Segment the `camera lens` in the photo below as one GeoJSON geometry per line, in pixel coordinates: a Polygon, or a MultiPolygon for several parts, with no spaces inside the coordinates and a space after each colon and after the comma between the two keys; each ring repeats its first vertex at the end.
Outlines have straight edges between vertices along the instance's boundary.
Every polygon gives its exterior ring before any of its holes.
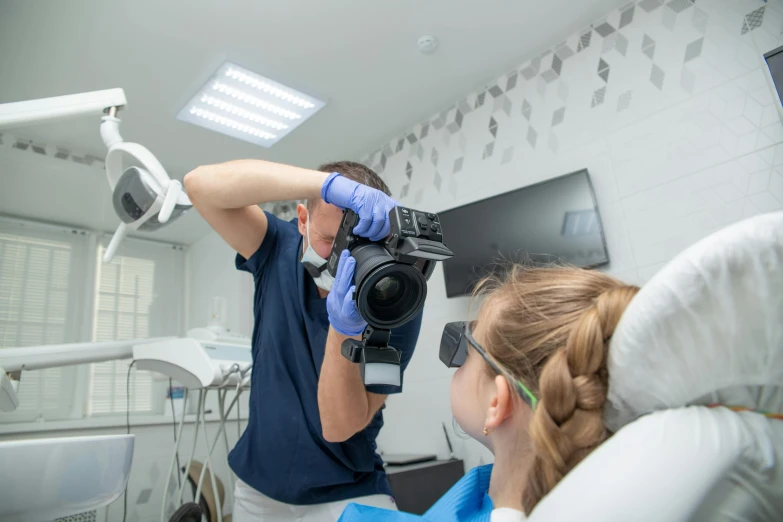
{"type": "Polygon", "coordinates": [[[403,287],[398,277],[389,277],[387,276],[376,283],[373,289],[372,298],[379,302],[389,302],[398,299],[403,287]]]}
{"type": "Polygon", "coordinates": [[[357,287],[355,296],[359,312],[370,325],[377,328],[394,328],[407,322],[420,311],[424,304],[427,290],[426,281],[420,270],[409,264],[396,262],[384,247],[375,243],[359,245],[350,252],[356,260],[355,282],[357,287]]]}

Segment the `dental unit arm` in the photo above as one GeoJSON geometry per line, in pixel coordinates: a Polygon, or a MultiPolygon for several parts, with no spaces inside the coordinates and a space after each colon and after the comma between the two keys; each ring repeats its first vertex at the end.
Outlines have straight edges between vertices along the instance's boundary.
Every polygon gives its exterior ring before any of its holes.
{"type": "Polygon", "coordinates": [[[104,254],[103,262],[110,262],[123,238],[130,232],[137,230],[156,230],[186,211],[192,206],[179,181],[170,179],[164,168],[152,153],[141,145],[124,141],[119,132],[120,120],[116,115],[127,103],[124,91],[119,88],[105,90],[12,103],[0,104],[0,129],[17,126],[85,115],[102,114],[100,129],[100,134],[108,150],[105,161],[106,172],[113,195],[114,208],[121,221],[104,254]],[[125,162],[131,166],[123,170],[125,162]]]}

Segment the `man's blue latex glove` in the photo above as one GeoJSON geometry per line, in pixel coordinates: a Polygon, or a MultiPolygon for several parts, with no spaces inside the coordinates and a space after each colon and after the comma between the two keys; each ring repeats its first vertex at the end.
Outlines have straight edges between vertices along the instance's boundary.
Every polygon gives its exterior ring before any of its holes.
{"type": "Polygon", "coordinates": [[[324,201],[344,209],[351,209],[359,215],[359,222],[355,227],[352,233],[375,241],[386,238],[390,234],[389,211],[399,204],[381,191],[359,183],[344,177],[337,173],[332,173],[327,177],[322,186],[321,196],[324,201]]]}
{"type": "Polygon", "coordinates": [[[330,324],[337,332],[347,336],[355,336],[361,334],[367,325],[366,321],[360,315],[353,297],[355,290],[354,280],[355,259],[350,254],[348,250],[344,250],[341,254],[333,286],[327,298],[327,311],[330,324]]]}

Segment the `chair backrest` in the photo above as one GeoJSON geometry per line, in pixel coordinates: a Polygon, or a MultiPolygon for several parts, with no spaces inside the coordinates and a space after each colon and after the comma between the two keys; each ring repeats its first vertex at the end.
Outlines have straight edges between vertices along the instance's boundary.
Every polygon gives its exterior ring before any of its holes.
{"type": "Polygon", "coordinates": [[[610,380],[605,422],[616,434],[581,463],[535,508],[530,521],[573,520],[587,521],[654,520],[783,520],[783,421],[752,412],[740,413],[705,405],[720,404],[778,413],[783,413],[783,211],[754,217],[717,232],[680,254],[641,289],[624,314],[611,341],[608,359],[610,380]]]}

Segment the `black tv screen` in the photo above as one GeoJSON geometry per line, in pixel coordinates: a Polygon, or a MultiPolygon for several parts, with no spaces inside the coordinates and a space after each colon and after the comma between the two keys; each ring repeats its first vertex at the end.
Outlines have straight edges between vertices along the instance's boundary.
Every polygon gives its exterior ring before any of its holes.
{"type": "Polygon", "coordinates": [[[783,46],[778,48],[765,54],[764,57],[768,66],[779,100],[783,103],[783,46]]]}
{"type": "Polygon", "coordinates": [[[439,213],[446,245],[453,251],[454,257],[443,263],[447,297],[455,297],[470,293],[476,282],[504,262],[511,261],[538,264],[550,263],[559,261],[582,267],[593,267],[608,263],[609,259],[593,189],[586,169],[439,213]]]}

